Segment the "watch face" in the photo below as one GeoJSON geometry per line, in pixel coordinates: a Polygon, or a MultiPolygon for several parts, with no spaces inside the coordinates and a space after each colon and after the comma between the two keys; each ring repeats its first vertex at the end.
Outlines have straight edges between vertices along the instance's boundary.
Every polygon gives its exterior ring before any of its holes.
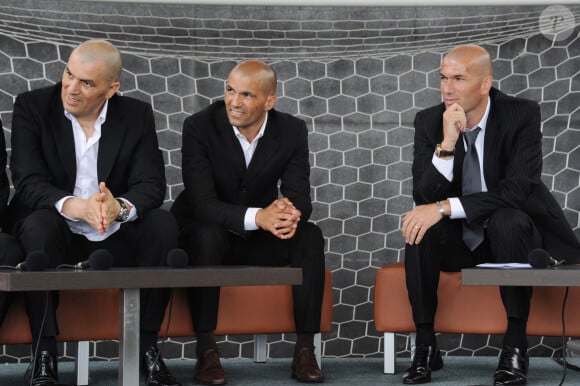
{"type": "Polygon", "coordinates": [[[451,151],[442,149],[440,146],[439,144],[436,149],[437,151],[436,155],[439,157],[453,156],[455,152],[454,150],[451,151]]]}
{"type": "Polygon", "coordinates": [[[129,216],[129,212],[127,207],[124,201],[120,200],[118,200],[118,201],[120,205],[120,211],[116,220],[116,221],[121,222],[123,222],[127,220],[129,216]]]}

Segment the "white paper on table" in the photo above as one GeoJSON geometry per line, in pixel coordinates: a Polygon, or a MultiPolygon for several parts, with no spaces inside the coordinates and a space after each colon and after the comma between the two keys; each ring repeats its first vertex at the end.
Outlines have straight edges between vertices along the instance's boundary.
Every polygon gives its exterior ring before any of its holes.
{"type": "Polygon", "coordinates": [[[486,268],[500,268],[504,269],[523,268],[532,268],[530,264],[526,263],[481,263],[483,264],[478,264],[477,267],[486,268]]]}

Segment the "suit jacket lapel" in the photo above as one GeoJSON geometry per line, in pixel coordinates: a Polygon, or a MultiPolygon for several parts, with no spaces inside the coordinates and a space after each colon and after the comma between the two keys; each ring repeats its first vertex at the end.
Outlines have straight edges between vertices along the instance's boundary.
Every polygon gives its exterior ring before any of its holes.
{"type": "Polygon", "coordinates": [[[97,166],[97,174],[100,182],[102,181],[106,181],[114,165],[114,160],[116,159],[121,147],[123,138],[127,129],[126,125],[122,118],[119,110],[119,106],[115,102],[115,96],[109,100],[107,115],[104,123],[101,128],[101,137],[99,141],[99,146],[97,166]]]}
{"type": "Polygon", "coordinates": [[[258,144],[248,168],[248,174],[253,174],[263,166],[271,163],[278,151],[279,147],[278,137],[280,128],[273,124],[273,114],[270,113],[264,134],[262,138],[260,138],[258,144]]]}
{"type": "Polygon", "coordinates": [[[53,134],[56,145],[57,152],[63,166],[63,170],[66,174],[71,187],[73,187],[76,179],[76,162],[74,136],[71,121],[65,116],[63,107],[59,99],[57,99],[54,104],[50,114],[49,121],[50,130],[53,134]]]}
{"type": "Polygon", "coordinates": [[[235,172],[240,175],[244,175],[246,172],[245,158],[240,144],[238,139],[234,133],[233,128],[228,119],[224,110],[223,113],[216,116],[218,121],[216,126],[218,130],[218,134],[221,138],[220,143],[222,143],[224,147],[224,153],[233,155],[235,156],[226,158],[230,158],[235,172]]]}
{"type": "Polygon", "coordinates": [[[497,185],[497,170],[498,166],[495,162],[498,158],[496,154],[499,150],[497,144],[501,143],[500,138],[501,134],[499,126],[499,121],[497,118],[496,111],[493,104],[494,100],[491,98],[491,107],[486,126],[485,132],[484,143],[483,172],[488,189],[497,185]]]}

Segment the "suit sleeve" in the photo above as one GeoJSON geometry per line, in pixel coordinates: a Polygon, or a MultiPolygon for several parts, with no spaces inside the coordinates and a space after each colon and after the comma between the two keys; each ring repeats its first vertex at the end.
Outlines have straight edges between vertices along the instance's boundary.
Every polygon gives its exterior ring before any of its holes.
{"type": "Polygon", "coordinates": [[[2,123],[0,120],[0,128],[2,131],[0,134],[0,222],[3,222],[6,214],[8,200],[10,192],[10,188],[6,168],[7,164],[7,160],[6,145],[2,123]]]}
{"type": "MultiPolygon", "coordinates": [[[[542,165],[541,132],[540,127],[540,110],[537,103],[526,101],[527,102],[513,103],[506,107],[498,117],[501,129],[509,133],[502,133],[501,142],[496,144],[494,150],[497,157],[493,164],[499,169],[493,174],[497,176],[497,182],[488,183],[488,191],[459,197],[469,222],[481,223],[491,215],[496,209],[508,207],[523,209],[526,200],[536,183],[540,181],[542,165]]],[[[490,153],[486,150],[486,156],[490,153]]],[[[486,146],[490,145],[486,141],[486,146]]]]}
{"type": "MultiPolygon", "coordinates": [[[[117,176],[114,169],[124,167],[118,164],[123,157],[119,155],[116,162],[113,166],[113,171],[110,178],[113,187],[117,180],[121,185],[126,183],[126,192],[122,187],[111,189],[116,196],[121,196],[134,204],[140,214],[150,209],[157,208],[163,204],[166,190],[165,167],[163,157],[159,148],[152,107],[148,104],[142,104],[144,111],[140,111],[139,117],[143,120],[134,119],[134,124],[140,123],[142,125],[139,139],[130,150],[132,157],[128,160],[127,171],[126,175],[117,176]]],[[[127,152],[126,149],[118,154],[127,152]]]]}
{"type": "Polygon", "coordinates": [[[307,221],[310,217],[312,210],[312,206],[310,194],[310,184],[309,180],[310,172],[309,158],[308,137],[308,131],[304,121],[300,121],[301,126],[297,129],[298,137],[297,145],[282,175],[280,189],[283,196],[288,197],[295,207],[299,209],[301,213],[301,221],[307,221]]]}
{"type": "Polygon", "coordinates": [[[199,122],[195,115],[185,120],[182,135],[182,174],[187,200],[191,206],[190,211],[198,221],[209,223],[217,223],[238,234],[244,234],[244,217],[247,206],[227,202],[220,199],[216,191],[210,158],[210,152],[214,151],[205,136],[203,128],[207,123],[199,122]]]}
{"type": "Polygon", "coordinates": [[[32,108],[34,102],[28,97],[32,94],[26,93],[18,96],[15,101],[12,120],[12,136],[11,172],[14,185],[20,203],[31,209],[51,208],[60,199],[71,193],[54,185],[51,171],[46,161],[43,157],[43,139],[41,132],[41,118],[36,110],[32,108]]]}
{"type": "Polygon", "coordinates": [[[436,168],[432,163],[432,159],[435,149],[437,143],[441,142],[442,138],[442,118],[441,120],[442,109],[437,108],[426,112],[421,112],[416,115],[414,123],[415,128],[414,145],[414,157],[412,170],[413,180],[413,197],[416,204],[419,205],[431,203],[457,195],[453,183],[447,180],[436,168]]]}

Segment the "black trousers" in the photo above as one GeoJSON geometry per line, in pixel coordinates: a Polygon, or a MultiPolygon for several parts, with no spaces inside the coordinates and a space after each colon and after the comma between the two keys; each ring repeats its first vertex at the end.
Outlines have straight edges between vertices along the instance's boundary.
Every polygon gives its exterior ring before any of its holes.
{"type": "MultiPolygon", "coordinates": [[[[464,244],[462,238],[462,220],[443,219],[428,231],[419,245],[406,245],[405,258],[406,282],[415,325],[426,324],[433,324],[437,307],[437,290],[440,271],[453,272],[485,262],[515,262],[526,263],[528,254],[532,249],[541,247],[542,243],[541,237],[536,227],[528,215],[518,209],[498,209],[489,219],[483,243],[472,252],[464,244]]],[[[526,323],[528,318],[532,291],[530,287],[502,286],[499,291],[508,317],[520,320],[526,323]]]]}
{"type": "MultiPolygon", "coordinates": [[[[44,251],[49,258],[49,267],[54,268],[62,264],[74,264],[87,259],[88,255],[96,249],[107,249],[112,253],[114,266],[166,266],[167,252],[177,247],[178,230],[173,214],[161,209],[154,209],[147,212],[135,221],[124,223],[119,230],[105,240],[94,242],[71,232],[63,217],[53,209],[43,209],[32,213],[16,226],[16,234],[22,245],[26,254],[36,250],[44,251]]],[[[31,333],[35,340],[41,337],[55,337],[59,332],[56,317],[56,309],[58,305],[58,292],[35,291],[26,293],[26,307],[30,320],[31,333]],[[46,317],[43,325],[43,319],[46,307],[46,317]]],[[[142,289],[140,303],[140,331],[157,334],[161,325],[169,298],[170,289],[142,289]]]]}
{"type": "MultiPolygon", "coordinates": [[[[15,267],[20,262],[24,260],[24,253],[18,241],[12,236],[5,233],[0,233],[0,265],[10,267],[15,267]]],[[[0,325],[2,324],[7,312],[14,294],[9,292],[0,292],[0,325]]]]}
{"type": "MultiPolygon", "coordinates": [[[[324,248],[324,240],[320,229],[310,222],[300,223],[293,238],[288,240],[282,240],[263,230],[251,231],[245,239],[230,232],[223,227],[212,224],[190,224],[180,232],[180,246],[189,253],[191,265],[223,265],[289,266],[302,268],[302,285],[293,287],[294,310],[295,325],[297,333],[317,333],[320,328],[321,311],[325,277],[324,248]]],[[[188,288],[188,296],[194,329],[199,332],[207,332],[215,330],[217,322],[220,291],[219,287],[188,288]]]]}

